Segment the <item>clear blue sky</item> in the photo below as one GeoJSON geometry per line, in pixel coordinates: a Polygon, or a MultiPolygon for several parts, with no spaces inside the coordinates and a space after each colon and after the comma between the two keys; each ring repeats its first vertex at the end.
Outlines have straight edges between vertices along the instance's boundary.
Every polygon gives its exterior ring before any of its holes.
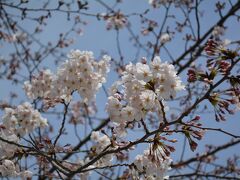
{"type": "MultiPolygon", "coordinates": [[[[89,50],[94,52],[95,57],[99,57],[102,51],[106,51],[111,56],[117,60],[119,57],[116,42],[116,30],[106,31],[106,23],[103,21],[99,21],[93,17],[82,16],[82,19],[88,23],[86,26],[82,26],[83,30],[83,36],[73,35],[71,36],[76,42],[68,48],[63,49],[63,52],[67,52],[71,49],[89,50]]],[[[49,41],[56,41],[60,33],[70,28],[72,24],[72,21],[67,21],[66,14],[57,13],[53,13],[52,18],[47,20],[47,26],[43,27],[43,32],[37,37],[42,43],[46,43],[49,41]]],[[[124,3],[117,8],[122,10],[124,14],[129,14],[135,12],[139,13],[144,12],[148,7],[153,11],[148,14],[148,17],[162,23],[164,12],[162,9],[152,9],[146,0],[123,0],[124,3]]],[[[236,115],[229,117],[227,122],[216,123],[214,119],[214,114],[206,114],[202,116],[203,121],[206,126],[219,127],[232,132],[235,134],[240,134],[240,120],[239,112],[236,115]]],[[[204,15],[201,19],[201,34],[205,33],[208,27],[211,27],[219,18],[213,10],[214,8],[213,1],[208,0],[201,5],[201,9],[204,13],[204,15]]],[[[20,96],[19,101],[13,102],[17,105],[21,101],[28,101],[20,84],[17,87],[6,80],[0,80],[0,99],[8,101],[9,91],[17,92],[20,96]]],[[[129,41],[129,32],[125,29],[120,30],[120,43],[125,62],[132,61],[136,55],[136,50],[129,41]]],[[[197,152],[201,152],[205,149],[202,145],[206,143],[213,144],[222,144],[231,138],[216,132],[212,132],[206,134],[203,140],[199,144],[197,152]]],[[[240,26],[235,20],[229,19],[226,24],[229,28],[228,28],[224,37],[231,40],[238,40],[240,37],[239,32],[240,26]]],[[[170,51],[175,58],[184,51],[184,45],[182,42],[183,35],[176,35],[173,41],[167,45],[170,51]]],[[[106,97],[102,89],[97,96],[97,103],[99,111],[99,116],[106,117],[105,109],[106,97]]],[[[136,34],[140,33],[142,27],[137,16],[129,18],[133,30],[136,34]]],[[[96,13],[106,12],[106,9],[94,1],[90,1],[90,7],[89,12],[96,13]]],[[[177,142],[176,153],[173,153],[173,158],[178,160],[182,147],[182,136],[176,135],[175,137],[180,140],[178,144],[177,142]]],[[[52,59],[48,58],[42,63],[42,67],[50,68],[54,72],[56,69],[52,59]]],[[[1,54],[3,57],[12,51],[12,46],[3,44],[5,45],[0,47],[1,54]]],[[[108,77],[108,81],[105,85],[108,89],[116,78],[116,74],[112,70],[108,77]]],[[[23,28],[31,32],[33,23],[24,21],[25,22],[19,22],[23,28]]],[[[235,153],[238,153],[240,146],[235,146],[225,154],[223,156],[235,153]]],[[[34,8],[37,8],[39,2],[30,0],[29,5],[34,8]]],[[[173,9],[172,14],[176,15],[177,19],[181,19],[183,17],[180,13],[173,9]]],[[[160,55],[162,59],[168,61],[169,59],[165,52],[163,50],[160,55]]],[[[49,121],[58,127],[60,125],[60,121],[50,119],[49,121]]],[[[74,144],[70,136],[66,136],[63,140],[74,144]]],[[[195,153],[193,153],[187,150],[185,156],[186,158],[195,153]]],[[[186,72],[184,72],[180,75],[185,81],[186,77],[186,72]]],[[[143,37],[140,41],[145,42],[150,38],[148,37],[143,37]]],[[[141,51],[140,56],[146,56],[145,52],[141,51]]],[[[26,74],[24,68],[21,73],[26,74]]],[[[170,27],[175,25],[171,22],[170,27]]],[[[112,1],[104,1],[108,3],[112,1]]],[[[143,149],[138,151],[143,152],[143,149]]]]}

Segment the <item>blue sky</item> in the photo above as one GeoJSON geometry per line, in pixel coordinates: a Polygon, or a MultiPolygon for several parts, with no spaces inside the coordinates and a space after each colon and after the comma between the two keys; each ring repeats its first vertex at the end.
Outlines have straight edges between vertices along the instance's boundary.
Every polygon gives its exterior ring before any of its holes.
{"type": "MultiPolygon", "coordinates": [[[[111,56],[115,59],[119,59],[116,42],[116,31],[113,30],[109,31],[106,30],[106,23],[103,21],[99,21],[94,17],[82,16],[82,19],[88,23],[86,26],[82,26],[83,30],[83,35],[81,36],[74,34],[70,35],[76,42],[68,48],[61,49],[66,53],[71,49],[89,50],[94,52],[95,57],[99,57],[102,51],[106,51],[111,56]]],[[[47,20],[47,26],[43,26],[43,32],[37,37],[42,43],[46,43],[49,41],[56,41],[60,33],[69,29],[72,25],[72,21],[68,21],[65,14],[57,13],[53,13],[51,18],[47,20]]],[[[163,9],[154,9],[148,4],[147,0],[123,0],[123,4],[117,7],[125,14],[129,14],[134,12],[141,13],[148,8],[152,11],[147,16],[161,23],[165,13],[163,9]]],[[[235,115],[229,117],[227,122],[216,123],[214,119],[214,114],[206,114],[202,115],[202,121],[206,126],[219,127],[230,131],[234,134],[239,134],[240,120],[239,112],[235,115]]],[[[201,34],[204,34],[218,19],[218,15],[213,11],[214,7],[213,2],[208,0],[201,5],[201,9],[204,13],[204,15],[201,19],[201,34]]],[[[136,51],[129,39],[129,32],[126,28],[120,31],[119,37],[121,49],[124,57],[125,63],[132,61],[135,57],[136,51]]],[[[14,102],[16,106],[21,101],[28,101],[20,84],[16,86],[5,80],[0,80],[0,99],[8,101],[8,96],[10,91],[17,92],[19,95],[19,99],[14,102]]],[[[230,138],[222,134],[214,132],[206,133],[206,134],[203,140],[199,144],[198,152],[203,152],[205,143],[214,144],[222,144],[230,138]]],[[[177,34],[172,42],[167,45],[174,58],[177,58],[184,50],[184,45],[182,39],[184,34],[177,34]]],[[[239,33],[240,25],[232,17],[225,25],[229,27],[223,37],[232,40],[238,40],[240,37],[239,33]]],[[[106,97],[102,89],[100,90],[96,99],[100,117],[107,117],[105,110],[106,97]]],[[[130,17],[131,27],[135,33],[139,35],[142,27],[137,16],[130,17]]],[[[99,13],[106,12],[106,9],[94,1],[90,1],[90,6],[89,13],[99,13]]],[[[173,153],[173,158],[178,160],[183,145],[182,136],[178,135],[173,136],[180,140],[178,141],[176,148],[176,153],[173,153]]],[[[56,71],[56,67],[53,62],[53,58],[51,57],[44,60],[41,67],[50,69],[54,72],[56,71]]],[[[112,68],[112,70],[108,76],[108,80],[105,85],[108,89],[117,78],[116,73],[114,73],[112,68]]],[[[4,44],[0,49],[2,57],[6,57],[8,53],[12,51],[12,46],[4,44]]],[[[32,30],[33,23],[29,21],[19,21],[23,28],[31,32],[32,30]]],[[[240,146],[235,146],[230,150],[222,155],[223,158],[230,154],[237,153],[240,146]]],[[[177,11],[173,7],[171,13],[175,15],[178,20],[182,19],[182,14],[177,11]]],[[[170,61],[165,51],[161,51],[160,55],[163,61],[170,61]]],[[[34,8],[37,7],[39,2],[30,0],[29,6],[34,8]]],[[[141,37],[140,41],[144,43],[149,40],[153,40],[153,37],[141,37]]],[[[50,121],[57,127],[60,125],[60,121],[51,119],[50,121]]],[[[69,135],[61,139],[67,142],[71,142],[72,140],[69,135]]],[[[189,148],[187,146],[186,158],[195,153],[190,152],[189,148]]],[[[182,79],[186,82],[186,71],[180,74],[182,79]]],[[[148,56],[145,52],[141,50],[139,57],[148,56]]],[[[174,21],[168,25],[171,27],[175,26],[174,21]]],[[[26,71],[23,67],[21,74],[26,74],[26,71]]],[[[138,149],[139,153],[144,149],[138,149]]],[[[211,108],[210,103],[207,107],[211,108]]],[[[200,61],[204,61],[204,59],[199,59],[200,61]]],[[[130,135],[134,137],[135,133],[130,135]]],[[[112,1],[104,1],[108,3],[112,1]]],[[[12,13],[16,13],[14,10],[12,13]]]]}

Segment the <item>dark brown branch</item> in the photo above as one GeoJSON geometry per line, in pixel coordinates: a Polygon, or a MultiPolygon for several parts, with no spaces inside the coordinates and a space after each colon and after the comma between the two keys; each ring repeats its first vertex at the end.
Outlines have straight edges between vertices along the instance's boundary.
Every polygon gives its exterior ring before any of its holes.
{"type": "MultiPolygon", "coordinates": [[[[198,41],[187,50],[173,62],[173,65],[179,65],[180,61],[181,61],[190,53],[195,51],[195,49],[199,47],[207,38],[212,32],[214,28],[214,27],[223,25],[228,18],[236,13],[240,8],[240,1],[238,1],[228,12],[225,16],[221,19],[207,31],[198,41]]],[[[183,67],[178,70],[178,74],[182,72],[187,66],[197,58],[193,58],[188,62],[187,62],[183,67]]],[[[194,56],[197,57],[199,56],[194,56]]]]}
{"type": "Polygon", "coordinates": [[[65,124],[66,118],[68,111],[69,102],[68,104],[65,104],[64,102],[64,113],[62,121],[61,128],[60,127],[59,132],[53,144],[55,146],[61,135],[62,135],[65,124]]]}
{"type": "Polygon", "coordinates": [[[208,178],[206,177],[217,179],[221,179],[228,180],[226,179],[234,180],[232,179],[237,180],[239,180],[240,178],[235,177],[223,176],[211,174],[207,174],[195,173],[190,173],[188,174],[183,174],[170,176],[170,179],[181,179],[185,177],[190,177],[192,178],[196,176],[201,177],[203,177],[208,178]]]}
{"type": "MultiPolygon", "coordinates": [[[[74,152],[71,152],[65,155],[62,159],[62,160],[66,160],[67,159],[73,155],[75,151],[79,150],[82,146],[90,140],[91,134],[90,132],[88,136],[87,136],[75,146],[72,150],[74,152]]],[[[109,118],[104,120],[103,121],[103,122],[98,126],[94,129],[93,130],[93,131],[97,131],[101,129],[107,125],[109,123],[110,119],[109,118]]],[[[54,167],[49,171],[50,173],[54,172],[55,168],[54,167]]]]}
{"type": "Polygon", "coordinates": [[[224,150],[228,148],[238,144],[239,142],[240,144],[240,140],[238,139],[218,147],[214,150],[203,154],[199,156],[191,158],[187,160],[170,165],[173,167],[171,168],[177,168],[183,166],[184,166],[191,163],[196,161],[200,161],[204,159],[209,156],[213,155],[220,151],[224,150]]]}

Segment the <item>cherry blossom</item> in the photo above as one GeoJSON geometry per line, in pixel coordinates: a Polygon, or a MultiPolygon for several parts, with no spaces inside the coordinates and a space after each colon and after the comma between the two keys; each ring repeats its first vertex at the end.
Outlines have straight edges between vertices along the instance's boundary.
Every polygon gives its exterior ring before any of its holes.
{"type": "Polygon", "coordinates": [[[127,18],[120,12],[116,12],[115,14],[111,15],[107,15],[103,18],[105,18],[107,22],[106,28],[107,26],[107,30],[116,29],[118,30],[124,28],[128,23],[127,18]]]}
{"type": "Polygon", "coordinates": [[[110,64],[110,56],[104,55],[100,61],[96,62],[93,55],[93,52],[89,51],[72,50],[68,55],[68,59],[58,68],[56,75],[54,75],[48,70],[42,71],[39,75],[35,77],[31,81],[26,81],[24,87],[25,91],[29,98],[34,99],[39,98],[37,97],[43,98],[58,99],[60,98],[70,102],[72,94],[75,90],[79,93],[82,98],[83,102],[88,102],[94,99],[96,94],[98,90],[106,80],[106,76],[109,71],[110,64]]]}
{"type": "Polygon", "coordinates": [[[135,66],[131,63],[126,66],[125,70],[122,74],[122,79],[113,85],[111,89],[111,95],[108,99],[106,110],[109,114],[110,118],[112,122],[116,123],[114,127],[117,133],[122,135],[126,135],[126,131],[123,130],[123,126],[126,125],[126,122],[144,120],[147,113],[150,112],[156,112],[161,121],[162,118],[162,111],[166,111],[168,109],[166,104],[164,101],[175,97],[177,92],[184,89],[184,85],[182,83],[180,79],[177,75],[173,65],[161,61],[160,57],[156,56],[150,64],[137,63],[135,66]]]}
{"type": "Polygon", "coordinates": [[[14,109],[10,108],[7,108],[6,107],[4,116],[2,117],[3,121],[2,123],[5,128],[6,128],[13,133],[21,137],[28,133],[32,132],[35,129],[39,127],[42,128],[47,126],[47,119],[43,118],[40,113],[36,110],[32,108],[31,104],[27,102],[24,103],[18,106],[14,109]]]}
{"type": "Polygon", "coordinates": [[[161,43],[164,44],[170,41],[171,39],[170,35],[168,34],[170,33],[165,33],[161,35],[160,40],[161,43]]]}
{"type": "MultiPolygon", "coordinates": [[[[91,139],[93,140],[94,144],[91,148],[91,152],[90,157],[93,157],[106,150],[110,148],[111,142],[108,136],[104,134],[105,135],[100,135],[100,132],[98,131],[93,131],[91,135],[91,139]]],[[[113,158],[113,155],[111,154],[109,154],[104,156],[93,165],[99,167],[103,166],[107,166],[111,165],[111,162],[113,158]]]]}
{"type": "Polygon", "coordinates": [[[24,84],[24,89],[27,95],[30,99],[42,98],[47,97],[50,95],[53,78],[54,78],[52,72],[48,69],[40,72],[38,76],[36,76],[32,77],[31,82],[30,81],[26,81],[24,84]]]}
{"type": "Polygon", "coordinates": [[[218,38],[223,35],[224,35],[225,31],[225,28],[220,26],[218,26],[214,27],[214,30],[212,31],[212,35],[216,38],[218,38]]]}
{"type": "MultiPolygon", "coordinates": [[[[16,150],[17,150],[17,146],[16,146],[12,144],[10,144],[6,142],[0,141],[0,158],[9,157],[13,156],[16,150]]],[[[0,136],[1,138],[10,142],[18,143],[19,142],[19,138],[14,134],[13,134],[6,129],[1,129],[0,132],[0,136]]]]}
{"type": "Polygon", "coordinates": [[[168,179],[168,177],[166,174],[170,168],[171,170],[170,165],[172,161],[171,158],[167,157],[161,158],[161,156],[157,155],[156,156],[158,157],[153,157],[156,155],[152,155],[149,149],[148,149],[144,151],[143,155],[137,155],[135,159],[134,164],[135,165],[132,170],[132,175],[135,176],[137,175],[138,177],[142,175],[144,178],[145,179],[150,179],[159,180],[168,179]],[[157,160],[154,159],[158,158],[157,159],[157,160]]]}
{"type": "Polygon", "coordinates": [[[10,160],[3,160],[1,165],[0,166],[0,172],[2,176],[7,177],[5,176],[10,177],[14,177],[18,175],[17,170],[16,172],[16,168],[14,162],[13,162],[10,160]]]}

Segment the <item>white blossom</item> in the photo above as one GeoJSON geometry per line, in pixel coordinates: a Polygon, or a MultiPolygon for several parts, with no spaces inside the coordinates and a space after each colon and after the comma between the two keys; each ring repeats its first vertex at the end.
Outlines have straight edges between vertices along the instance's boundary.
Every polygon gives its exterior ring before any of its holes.
{"type": "Polygon", "coordinates": [[[68,55],[68,59],[57,69],[56,75],[54,75],[48,70],[43,71],[37,76],[32,78],[31,81],[24,82],[24,88],[28,97],[32,99],[40,98],[53,100],[56,99],[63,99],[68,102],[71,100],[72,94],[75,90],[79,93],[82,98],[83,102],[88,102],[94,99],[97,92],[102,85],[106,80],[106,76],[110,69],[110,62],[111,58],[106,55],[98,62],[94,60],[93,52],[89,51],[72,50],[68,55]]]}
{"type": "Polygon", "coordinates": [[[161,68],[161,60],[159,56],[156,56],[150,64],[151,71],[152,71],[154,75],[160,72],[161,68]]]}
{"type": "Polygon", "coordinates": [[[38,76],[36,76],[32,77],[31,82],[29,81],[24,82],[24,89],[28,97],[31,99],[41,98],[48,97],[50,93],[51,89],[51,85],[54,77],[50,70],[44,70],[40,72],[38,76]]]}
{"type": "Polygon", "coordinates": [[[161,43],[164,44],[170,41],[171,39],[170,35],[168,34],[170,33],[165,33],[161,35],[160,40],[161,43]]]}
{"type": "MultiPolygon", "coordinates": [[[[108,148],[111,143],[111,142],[108,136],[104,134],[105,135],[99,135],[101,134],[97,131],[98,132],[93,131],[91,135],[91,140],[93,140],[94,144],[95,145],[91,148],[93,156],[99,154],[107,148],[108,148]]],[[[113,155],[111,154],[107,154],[97,161],[97,162],[93,165],[98,167],[101,166],[107,166],[111,165],[111,162],[113,158],[113,155]]]]}
{"type": "Polygon", "coordinates": [[[116,94],[118,92],[118,88],[121,84],[121,82],[119,81],[115,81],[114,83],[109,90],[109,94],[112,95],[116,94]]]}
{"type": "Polygon", "coordinates": [[[1,165],[0,166],[0,172],[3,177],[14,177],[18,175],[17,170],[16,172],[16,168],[14,162],[13,162],[10,160],[4,159],[6,160],[3,160],[1,165]]]}
{"type": "Polygon", "coordinates": [[[121,123],[119,124],[115,124],[115,126],[113,130],[117,137],[125,137],[127,134],[126,127],[125,129],[126,123],[121,123]]]}
{"type": "Polygon", "coordinates": [[[139,173],[138,176],[139,177],[142,175],[140,174],[144,175],[144,179],[163,180],[168,178],[168,176],[166,174],[169,169],[170,169],[170,165],[172,160],[169,157],[165,157],[164,160],[160,154],[154,154],[156,155],[151,154],[149,149],[145,150],[143,155],[137,155],[135,159],[134,164],[136,167],[137,168],[132,170],[133,172],[132,174],[136,176],[137,171],[139,173]],[[159,156],[154,158],[153,157],[154,155],[159,156]],[[157,158],[157,162],[156,160],[157,158]]]}
{"type": "Polygon", "coordinates": [[[28,170],[22,171],[20,171],[18,166],[14,164],[14,162],[10,160],[6,159],[4,160],[3,160],[1,165],[0,166],[0,173],[2,177],[13,177],[11,178],[21,177],[23,179],[27,179],[32,178],[33,174],[32,172],[28,170]]]}
{"type": "Polygon", "coordinates": [[[93,131],[91,134],[91,140],[95,141],[96,143],[97,141],[98,140],[100,136],[100,132],[98,131],[93,131]]]}
{"type": "Polygon", "coordinates": [[[133,121],[135,119],[136,113],[136,112],[134,108],[130,106],[125,106],[127,107],[122,108],[121,113],[122,118],[127,121],[133,121]]]}
{"type": "Polygon", "coordinates": [[[128,21],[126,17],[120,12],[118,12],[112,15],[106,15],[105,18],[107,22],[106,28],[108,29],[106,30],[117,29],[121,29],[125,27],[128,23],[128,21]]]}
{"type": "Polygon", "coordinates": [[[23,179],[28,179],[32,178],[33,174],[31,171],[27,170],[20,173],[20,174],[22,178],[23,179]]]}
{"type": "Polygon", "coordinates": [[[220,36],[224,35],[225,31],[225,28],[221,26],[215,26],[212,32],[212,34],[215,38],[219,38],[220,36]]]}
{"type": "Polygon", "coordinates": [[[152,77],[152,72],[151,74],[150,68],[147,64],[137,63],[136,66],[136,78],[139,80],[144,80],[142,81],[148,82],[152,77]]]}
{"type": "Polygon", "coordinates": [[[140,63],[138,63],[135,65],[131,63],[127,65],[120,81],[113,85],[111,95],[108,99],[106,109],[112,122],[114,122],[114,130],[117,134],[126,135],[126,131],[123,129],[126,125],[127,122],[135,121],[144,120],[147,113],[156,113],[160,121],[162,120],[162,110],[167,111],[168,109],[166,104],[164,100],[167,100],[175,97],[177,92],[184,89],[182,82],[178,76],[176,71],[173,65],[161,61],[160,57],[156,56],[150,64],[151,65],[140,63]],[[162,109],[162,105],[164,106],[162,109]]]}
{"type": "Polygon", "coordinates": [[[221,43],[224,48],[225,46],[225,48],[232,43],[230,39],[224,39],[221,43]]]}
{"type": "Polygon", "coordinates": [[[25,41],[27,38],[27,34],[22,32],[19,33],[18,31],[16,34],[15,32],[12,36],[12,41],[14,42],[18,42],[25,41]]]}
{"type": "Polygon", "coordinates": [[[10,108],[6,108],[5,111],[5,113],[2,119],[3,119],[3,126],[7,127],[5,128],[7,129],[19,136],[23,136],[27,133],[29,133],[38,127],[40,127],[42,128],[47,126],[47,119],[43,118],[40,113],[36,110],[32,108],[31,104],[27,102],[24,103],[18,106],[14,109],[10,108]]]}
{"type": "Polygon", "coordinates": [[[153,91],[149,90],[146,90],[141,93],[140,98],[142,102],[143,106],[146,110],[149,110],[153,108],[155,104],[156,96],[156,95],[153,91]]]}
{"type": "MultiPolygon", "coordinates": [[[[8,143],[0,140],[0,158],[8,157],[12,157],[17,149],[17,146],[13,144],[8,143]]],[[[11,142],[16,143],[18,144],[19,142],[19,138],[14,134],[10,132],[6,129],[0,129],[0,137],[5,140],[11,142]]]]}
{"type": "Polygon", "coordinates": [[[116,122],[120,122],[121,120],[121,113],[122,105],[118,99],[112,96],[110,96],[109,98],[108,96],[108,101],[106,106],[106,110],[109,114],[111,119],[116,122]]]}

